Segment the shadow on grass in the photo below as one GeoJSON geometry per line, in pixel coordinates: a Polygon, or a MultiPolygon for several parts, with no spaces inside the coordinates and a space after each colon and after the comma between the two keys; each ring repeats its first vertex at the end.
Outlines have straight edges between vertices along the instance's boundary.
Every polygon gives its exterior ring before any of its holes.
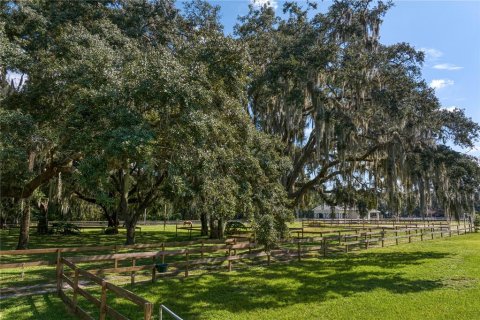
{"type": "MultiPolygon", "coordinates": [[[[262,309],[273,309],[303,303],[317,303],[380,289],[392,293],[401,294],[435,290],[445,286],[441,281],[422,279],[410,279],[401,269],[407,266],[420,266],[430,260],[449,257],[449,254],[427,251],[425,252],[392,253],[386,252],[366,252],[333,258],[321,259],[311,259],[301,262],[275,263],[270,266],[245,268],[232,273],[214,272],[186,278],[176,278],[159,280],[154,284],[140,284],[133,287],[126,284],[125,288],[155,303],[157,314],[159,304],[163,303],[186,319],[195,319],[208,316],[208,310],[235,312],[247,312],[262,309]]],[[[59,313],[59,298],[43,294],[41,301],[39,296],[10,300],[2,307],[15,307],[15,301],[23,303],[22,310],[31,314],[37,319],[45,319],[46,315],[59,313]]],[[[108,304],[124,315],[132,319],[142,318],[141,309],[109,293],[108,304]]],[[[97,310],[90,303],[81,298],[79,304],[96,316],[97,310]]],[[[98,288],[88,291],[99,296],[98,288]]],[[[60,314],[64,314],[63,307],[60,314]]]]}
{"type": "MultiPolygon", "coordinates": [[[[38,235],[35,230],[30,230],[29,249],[59,247],[71,247],[88,246],[111,245],[124,245],[126,238],[126,231],[122,228],[118,234],[114,235],[105,235],[101,229],[83,229],[79,235],[38,235]]],[[[146,244],[147,243],[157,243],[167,241],[184,241],[200,239],[199,231],[193,231],[191,239],[187,230],[178,230],[177,236],[174,225],[168,225],[164,231],[163,226],[140,226],[143,231],[136,231],[136,243],[146,244]]],[[[1,240],[0,245],[0,250],[15,250],[18,240],[19,228],[13,228],[9,230],[0,230],[0,236],[1,240]]]]}
{"type": "Polygon", "coordinates": [[[61,300],[54,294],[44,294],[42,295],[14,298],[4,300],[0,300],[0,319],[28,320],[32,319],[39,320],[73,320],[77,318],[69,313],[61,300]]]}
{"type": "Polygon", "coordinates": [[[278,263],[268,267],[247,269],[232,273],[217,273],[198,276],[185,279],[169,279],[153,284],[135,287],[132,291],[143,296],[158,305],[163,303],[180,313],[185,318],[198,318],[204,310],[223,310],[231,312],[252,311],[256,309],[268,309],[282,307],[299,303],[321,302],[340,297],[347,297],[360,293],[380,289],[397,294],[434,290],[444,286],[440,281],[416,279],[410,279],[398,271],[405,265],[420,265],[430,259],[439,259],[447,257],[447,254],[432,252],[414,252],[410,253],[364,253],[346,257],[304,261],[287,264],[278,263]]]}

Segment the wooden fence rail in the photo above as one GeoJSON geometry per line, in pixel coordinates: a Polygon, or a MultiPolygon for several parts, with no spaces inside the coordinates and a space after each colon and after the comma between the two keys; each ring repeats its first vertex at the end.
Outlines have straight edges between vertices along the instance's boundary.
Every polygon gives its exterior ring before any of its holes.
{"type": "Polygon", "coordinates": [[[153,303],[137,295],[130,291],[115,285],[85,270],[78,267],[73,263],[67,259],[61,257],[57,270],[57,286],[59,295],[66,305],[70,307],[72,311],[83,319],[93,319],[92,316],[78,305],[78,295],[81,295],[95,306],[99,308],[99,319],[102,320],[108,316],[114,319],[128,320],[128,318],[109,306],[106,303],[107,291],[114,293],[118,297],[123,298],[133,303],[141,308],[143,312],[144,320],[152,320],[153,303]],[[101,295],[100,300],[79,286],[79,277],[81,276],[98,285],[101,286],[101,295]],[[64,265],[70,268],[74,273],[74,279],[72,280],[65,275],[63,268],[64,265]],[[64,282],[72,289],[73,297],[69,298],[64,289],[64,282]]]}
{"type": "MultiPolygon", "coordinates": [[[[228,245],[221,241],[195,241],[155,244],[126,246],[102,246],[97,247],[44,249],[22,250],[22,254],[56,253],[56,261],[47,263],[56,265],[56,275],[57,291],[62,300],[82,319],[92,319],[91,315],[78,305],[78,297],[82,296],[100,311],[100,319],[107,317],[123,320],[127,318],[107,304],[106,297],[108,291],[118,296],[128,300],[141,308],[145,319],[152,319],[153,304],[129,291],[107,281],[99,276],[108,273],[131,273],[131,283],[135,283],[135,274],[139,271],[151,271],[153,281],[157,279],[156,268],[156,263],[139,264],[142,259],[156,262],[159,258],[163,264],[166,257],[174,260],[168,264],[178,270],[164,275],[175,275],[183,273],[186,278],[196,268],[212,264],[220,264],[227,263],[226,267],[228,271],[232,271],[234,262],[242,260],[251,260],[265,257],[268,265],[272,260],[300,260],[313,255],[319,255],[325,257],[332,254],[349,252],[353,249],[368,249],[375,246],[397,245],[406,241],[410,242],[414,239],[426,240],[432,238],[464,234],[475,231],[472,225],[447,225],[439,224],[435,225],[415,227],[405,226],[393,229],[387,228],[372,228],[349,230],[344,229],[322,234],[318,237],[301,237],[293,238],[283,241],[278,249],[267,252],[261,251],[255,243],[230,241],[228,245]],[[88,292],[86,287],[80,285],[79,278],[88,280],[101,288],[101,296],[99,300],[88,292]],[[114,247],[116,253],[99,255],[65,257],[64,253],[77,252],[91,252],[99,249],[110,250],[114,247]],[[114,268],[93,268],[92,262],[114,261],[114,268]],[[117,253],[119,249],[139,249],[162,248],[158,251],[117,253]],[[131,260],[132,266],[118,266],[118,261],[131,260]],[[88,263],[90,270],[78,266],[77,263],[88,263]],[[218,256],[210,257],[203,257],[208,253],[222,253],[218,256]],[[72,297],[68,296],[64,288],[66,286],[72,293],[72,297]],[[174,249],[183,244],[194,247],[174,249]],[[64,270],[65,266],[71,270],[70,277],[64,270]]],[[[1,268],[11,267],[16,268],[19,264],[3,264],[1,268]]],[[[33,266],[42,264],[38,262],[19,263],[33,266]]],[[[11,254],[3,251],[0,254],[11,254]]]]}

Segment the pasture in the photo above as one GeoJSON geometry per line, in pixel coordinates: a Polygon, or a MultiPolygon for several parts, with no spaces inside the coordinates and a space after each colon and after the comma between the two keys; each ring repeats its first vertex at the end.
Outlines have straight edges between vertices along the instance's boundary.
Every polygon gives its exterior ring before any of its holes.
{"type": "MultiPolygon", "coordinates": [[[[337,255],[330,257],[315,257],[287,263],[277,261],[269,266],[262,264],[248,266],[239,264],[232,272],[194,273],[187,278],[180,277],[161,279],[155,283],[129,284],[119,284],[158,306],[161,302],[186,319],[353,319],[384,319],[480,319],[480,271],[480,234],[476,233],[449,238],[439,239],[337,255]]],[[[55,293],[10,299],[0,301],[2,319],[74,319],[55,293]]],[[[122,299],[108,296],[108,304],[114,305],[116,310],[133,319],[141,318],[132,307],[122,299]]],[[[98,314],[87,301],[79,299],[79,305],[90,311],[95,318],[98,314]]],[[[93,293],[98,295],[100,290],[94,289],[93,293]]]]}

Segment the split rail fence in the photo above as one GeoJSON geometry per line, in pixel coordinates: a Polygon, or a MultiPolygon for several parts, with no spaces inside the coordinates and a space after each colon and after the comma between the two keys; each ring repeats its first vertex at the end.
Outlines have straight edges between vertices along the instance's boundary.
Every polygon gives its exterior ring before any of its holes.
{"type": "Polygon", "coordinates": [[[137,273],[149,273],[152,283],[161,277],[183,274],[186,278],[196,269],[222,268],[231,271],[238,262],[245,260],[245,267],[260,259],[260,263],[275,261],[301,260],[307,257],[326,257],[357,250],[401,244],[474,232],[473,224],[453,225],[442,222],[422,224],[405,223],[393,226],[384,224],[354,227],[350,225],[338,230],[314,230],[325,225],[323,221],[306,221],[300,230],[291,230],[297,237],[286,240],[275,250],[266,253],[253,242],[238,242],[234,238],[227,244],[221,240],[210,240],[124,246],[106,246],[75,248],[64,248],[0,251],[1,255],[57,254],[54,262],[46,260],[0,264],[0,269],[23,268],[34,266],[56,266],[56,288],[63,301],[82,319],[93,319],[91,315],[79,306],[77,296],[81,295],[95,307],[99,308],[100,320],[108,316],[114,319],[129,319],[107,304],[106,296],[108,291],[139,306],[145,320],[152,320],[153,304],[129,291],[100,277],[110,273],[119,274],[125,273],[130,275],[130,283],[135,285],[137,273]],[[86,286],[80,284],[80,278],[88,280],[101,288],[100,300],[89,293],[86,286]],[[104,254],[80,256],[67,256],[72,253],[93,252],[108,251],[104,254]],[[160,263],[168,262],[169,272],[157,272],[156,267],[160,263]],[[122,250],[154,249],[160,247],[160,251],[134,252],[118,252],[122,250]],[[65,273],[65,267],[70,271],[65,273]]]}

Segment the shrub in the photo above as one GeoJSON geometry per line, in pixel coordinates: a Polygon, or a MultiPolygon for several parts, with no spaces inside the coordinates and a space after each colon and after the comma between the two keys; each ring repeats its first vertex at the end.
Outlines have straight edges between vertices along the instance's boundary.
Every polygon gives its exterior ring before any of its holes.
{"type": "Polygon", "coordinates": [[[71,223],[63,222],[59,222],[57,223],[53,223],[51,228],[50,228],[49,232],[53,234],[72,235],[80,233],[80,229],[75,225],[71,223]]]}
{"type": "Polygon", "coordinates": [[[247,231],[247,227],[241,222],[235,221],[228,221],[225,228],[225,234],[227,235],[231,235],[237,233],[241,231],[247,231]]]}
{"type": "Polygon", "coordinates": [[[256,232],[256,238],[258,243],[264,246],[264,251],[269,252],[276,246],[278,239],[278,233],[276,229],[276,225],[275,220],[273,216],[268,214],[265,214],[259,218],[257,222],[254,227],[256,232]]]}

